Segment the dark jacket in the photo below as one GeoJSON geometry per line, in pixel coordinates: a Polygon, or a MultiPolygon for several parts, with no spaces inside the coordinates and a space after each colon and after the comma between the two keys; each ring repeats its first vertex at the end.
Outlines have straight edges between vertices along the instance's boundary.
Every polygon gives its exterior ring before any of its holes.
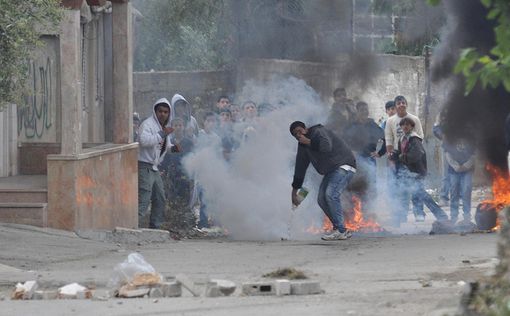
{"type": "MultiPolygon", "coordinates": [[[[345,137],[344,138],[352,150],[356,152],[363,157],[370,157],[372,152],[375,152],[377,149],[377,145],[379,140],[384,140],[384,130],[379,126],[375,123],[373,119],[369,119],[363,123],[356,122],[351,125],[346,129],[344,133],[345,137]]],[[[386,147],[384,143],[378,153],[380,157],[386,153],[386,147]]]]}
{"type": "Polygon", "coordinates": [[[356,162],[353,154],[345,142],[338,137],[330,130],[319,124],[308,128],[308,132],[306,136],[311,140],[311,145],[306,145],[299,143],[297,152],[293,183],[291,187],[298,189],[302,187],[307,168],[311,162],[319,174],[324,175],[338,168],[343,165],[348,165],[356,169],[356,162]]]}
{"type": "Polygon", "coordinates": [[[425,177],[427,173],[427,166],[426,153],[424,147],[423,147],[421,138],[417,136],[417,134],[413,132],[409,139],[409,143],[405,151],[402,151],[402,137],[399,141],[398,146],[399,160],[410,172],[415,173],[422,177],[425,177]]]}

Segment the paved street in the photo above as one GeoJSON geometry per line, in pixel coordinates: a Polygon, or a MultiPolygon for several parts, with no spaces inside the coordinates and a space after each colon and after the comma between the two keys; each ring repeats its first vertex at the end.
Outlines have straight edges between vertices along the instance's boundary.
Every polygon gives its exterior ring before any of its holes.
{"type": "Polygon", "coordinates": [[[456,310],[463,287],[461,281],[468,282],[491,272],[495,263],[497,234],[401,235],[382,237],[370,237],[356,236],[347,241],[325,242],[318,240],[306,241],[250,242],[229,241],[224,239],[172,241],[157,244],[131,245],[113,244],[82,239],[69,232],[12,225],[0,225],[0,293],[5,299],[0,302],[0,315],[228,315],[434,315],[453,314],[456,310]],[[11,301],[9,297],[13,284],[37,276],[44,287],[56,287],[73,282],[105,288],[114,266],[125,259],[131,251],[139,251],[164,277],[183,273],[199,283],[210,277],[229,279],[239,284],[260,279],[263,274],[282,267],[293,267],[304,271],[311,279],[320,281],[325,294],[307,296],[263,297],[241,296],[239,288],[232,296],[216,298],[193,297],[183,289],[184,296],[180,298],[142,299],[110,299],[106,301],[75,300],[11,301]]]}

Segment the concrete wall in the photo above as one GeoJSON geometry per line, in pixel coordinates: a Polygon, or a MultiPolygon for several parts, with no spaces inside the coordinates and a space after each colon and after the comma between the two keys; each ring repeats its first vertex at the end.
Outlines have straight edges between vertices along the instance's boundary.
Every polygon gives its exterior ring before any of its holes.
{"type": "Polygon", "coordinates": [[[221,94],[232,95],[234,85],[232,81],[232,73],[225,71],[198,71],[192,72],[167,71],[163,72],[135,72],[133,80],[134,84],[134,111],[139,113],[142,119],[152,114],[152,106],[157,99],[164,97],[170,99],[176,93],[182,94],[193,106],[195,111],[208,107],[212,109],[216,102],[216,98],[221,94]]]}
{"type": "Polygon", "coordinates": [[[85,151],[77,156],[48,155],[48,192],[53,192],[48,197],[48,227],[68,230],[87,229],[112,229],[118,226],[132,228],[138,227],[138,199],[136,193],[138,189],[137,148],[137,143],[123,145],[105,145],[85,151]]]}

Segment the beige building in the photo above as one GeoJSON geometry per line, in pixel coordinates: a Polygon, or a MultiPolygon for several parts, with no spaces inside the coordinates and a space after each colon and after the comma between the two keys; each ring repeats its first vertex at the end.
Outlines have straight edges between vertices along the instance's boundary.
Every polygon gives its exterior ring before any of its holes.
{"type": "Polygon", "coordinates": [[[61,0],[66,10],[58,32],[42,35],[44,47],[38,49],[30,63],[30,87],[32,91],[23,104],[10,106],[0,114],[0,222],[11,222],[70,230],[96,228],[110,229],[116,226],[137,227],[137,143],[132,143],[132,10],[129,0],[61,0]]]}

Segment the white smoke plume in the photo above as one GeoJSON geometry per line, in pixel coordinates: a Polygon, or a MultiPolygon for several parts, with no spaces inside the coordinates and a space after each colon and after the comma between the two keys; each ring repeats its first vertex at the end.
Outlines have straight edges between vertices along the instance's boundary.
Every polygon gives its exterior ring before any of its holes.
{"type": "MultiPolygon", "coordinates": [[[[226,162],[216,148],[199,148],[184,160],[185,169],[196,179],[204,189],[204,201],[207,205],[207,211],[217,224],[225,228],[233,239],[244,240],[277,240],[288,237],[288,227],[291,216],[291,186],[294,161],[298,142],[289,134],[289,126],[292,121],[299,120],[310,126],[319,123],[324,123],[328,107],[321,103],[319,95],[302,80],[291,77],[286,79],[274,77],[268,83],[247,82],[238,98],[239,101],[252,100],[258,104],[269,103],[277,109],[261,117],[254,134],[233,153],[230,163],[226,162]]],[[[313,191],[295,212],[292,225],[292,238],[305,238],[304,228],[313,222],[322,223],[322,212],[315,202],[313,191]]],[[[309,168],[308,182],[319,179],[311,175],[313,168],[309,168]]],[[[312,188],[318,185],[308,185],[312,188]]]]}

